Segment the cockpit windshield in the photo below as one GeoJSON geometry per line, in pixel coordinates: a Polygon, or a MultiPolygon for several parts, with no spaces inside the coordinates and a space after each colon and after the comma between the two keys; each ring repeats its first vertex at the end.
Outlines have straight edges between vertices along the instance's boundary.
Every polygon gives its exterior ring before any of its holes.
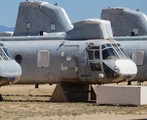
{"type": "Polygon", "coordinates": [[[0,48],[0,60],[9,60],[9,59],[4,50],[1,46],[0,48]]]}
{"type": "Polygon", "coordinates": [[[8,57],[8,58],[12,60],[13,58],[14,60],[14,58],[10,52],[7,50],[9,49],[3,48],[4,51],[8,57]]]}
{"type": "Polygon", "coordinates": [[[0,60],[6,60],[15,59],[13,57],[6,48],[0,47],[0,60]]]}
{"type": "Polygon", "coordinates": [[[102,53],[103,55],[103,59],[110,59],[119,58],[119,57],[113,48],[107,48],[109,49],[104,49],[102,53]]]}
{"type": "Polygon", "coordinates": [[[130,60],[130,58],[127,53],[122,47],[120,44],[117,44],[117,45],[121,50],[128,60],[129,58],[130,60]]]}
{"type": "MultiPolygon", "coordinates": [[[[116,43],[106,43],[108,44],[104,44],[101,46],[102,52],[102,59],[129,59],[129,57],[123,49],[120,44],[116,43]]],[[[99,60],[100,58],[100,52],[101,54],[100,46],[90,46],[89,51],[88,49],[88,54],[89,60],[99,60]]]]}
{"type": "Polygon", "coordinates": [[[122,48],[120,48],[120,44],[112,43],[113,44],[108,43],[103,45],[102,46],[102,53],[103,59],[127,59],[128,58],[122,50],[122,48]]]}

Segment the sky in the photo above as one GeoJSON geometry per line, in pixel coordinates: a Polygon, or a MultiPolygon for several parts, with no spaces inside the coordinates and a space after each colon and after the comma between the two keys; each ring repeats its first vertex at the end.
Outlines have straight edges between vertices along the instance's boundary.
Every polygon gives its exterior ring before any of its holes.
{"type": "MultiPolygon", "coordinates": [[[[147,15],[147,0],[42,0],[40,1],[45,1],[51,4],[58,3],[58,6],[64,8],[71,21],[71,22],[75,22],[86,19],[93,18],[100,18],[101,12],[102,9],[110,7],[125,7],[134,10],[139,9],[139,10],[147,15]]],[[[20,2],[24,2],[26,0],[1,0],[0,3],[0,25],[4,25],[8,27],[15,27],[16,20],[18,11],[19,5],[20,2]]],[[[32,0],[28,0],[30,1],[32,0]]],[[[38,0],[34,0],[36,1],[38,0]]]]}

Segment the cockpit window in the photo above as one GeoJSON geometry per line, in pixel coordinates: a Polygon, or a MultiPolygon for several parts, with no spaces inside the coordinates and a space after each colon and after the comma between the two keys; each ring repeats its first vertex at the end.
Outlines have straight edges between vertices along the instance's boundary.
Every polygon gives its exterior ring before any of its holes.
{"type": "Polygon", "coordinates": [[[122,59],[123,57],[124,59],[124,56],[122,52],[119,47],[115,44],[114,43],[112,44],[116,51],[122,59]]]}
{"type": "Polygon", "coordinates": [[[88,51],[88,55],[90,62],[90,66],[92,71],[101,71],[100,59],[99,61],[100,57],[100,46],[90,46],[90,47],[88,51]]]}
{"type": "Polygon", "coordinates": [[[88,52],[88,56],[90,61],[91,60],[100,59],[100,55],[99,51],[100,47],[98,46],[94,46],[90,47],[90,48],[88,52]]]}
{"type": "Polygon", "coordinates": [[[93,51],[88,51],[89,60],[93,60],[94,58],[93,51]]]}
{"type": "Polygon", "coordinates": [[[99,49],[99,46],[90,46],[90,49],[99,49]]]}
{"type": "Polygon", "coordinates": [[[128,56],[127,58],[125,54],[122,50],[120,44],[111,43],[113,44],[108,43],[104,46],[106,47],[103,47],[104,45],[101,47],[103,48],[102,53],[103,59],[124,59],[128,58],[128,56]]]}
{"type": "Polygon", "coordinates": [[[102,51],[103,59],[116,59],[117,58],[118,60],[119,57],[116,52],[115,52],[113,48],[108,48],[102,51]]]}
{"type": "Polygon", "coordinates": [[[102,49],[106,48],[105,47],[105,45],[102,45],[102,49]]]}
{"type": "Polygon", "coordinates": [[[107,47],[111,47],[111,45],[110,44],[106,44],[107,47]]]}
{"type": "Polygon", "coordinates": [[[9,58],[10,59],[14,59],[14,58],[10,52],[5,48],[3,48],[3,49],[9,58]]]}
{"type": "Polygon", "coordinates": [[[99,51],[95,51],[95,59],[100,59],[100,56],[99,51]]]}
{"type": "Polygon", "coordinates": [[[130,58],[127,53],[122,47],[120,44],[117,44],[120,48],[123,53],[126,57],[127,59],[131,59],[130,58]]]}
{"type": "Polygon", "coordinates": [[[0,47],[0,60],[9,60],[9,59],[6,54],[2,47],[0,47]]]}
{"type": "Polygon", "coordinates": [[[120,47],[122,46],[120,44],[116,44],[120,47]]]}
{"type": "Polygon", "coordinates": [[[94,71],[101,71],[101,68],[100,63],[90,63],[91,70],[94,71]]]}

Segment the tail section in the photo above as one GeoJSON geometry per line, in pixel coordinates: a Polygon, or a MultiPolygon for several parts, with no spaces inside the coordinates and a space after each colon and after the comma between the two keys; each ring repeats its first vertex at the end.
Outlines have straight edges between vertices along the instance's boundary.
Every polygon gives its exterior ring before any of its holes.
{"type": "Polygon", "coordinates": [[[142,36],[147,35],[147,16],[143,13],[138,10],[137,11],[128,9],[129,8],[110,8],[106,9],[103,9],[101,15],[101,19],[109,20],[111,23],[112,28],[113,32],[113,35],[116,36],[142,36]]]}
{"type": "Polygon", "coordinates": [[[29,1],[25,2],[21,2],[19,7],[17,19],[13,36],[24,36],[31,35],[29,36],[43,35],[44,32],[48,33],[57,32],[65,32],[72,29],[73,27],[70,20],[69,19],[64,9],[58,6],[56,5],[58,4],[53,5],[48,3],[49,2],[35,1],[29,1]]]}

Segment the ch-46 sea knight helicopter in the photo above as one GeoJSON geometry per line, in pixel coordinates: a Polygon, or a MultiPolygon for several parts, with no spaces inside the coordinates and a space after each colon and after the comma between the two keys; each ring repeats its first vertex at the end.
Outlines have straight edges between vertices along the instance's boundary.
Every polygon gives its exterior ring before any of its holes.
{"type": "Polygon", "coordinates": [[[135,10],[131,10],[128,8],[120,8],[116,7],[114,8],[107,8],[102,10],[101,17],[103,19],[108,20],[112,23],[111,24],[113,31],[114,39],[118,41],[123,47],[126,51],[130,58],[134,61],[137,66],[138,70],[136,77],[132,80],[140,82],[138,83],[141,84],[141,82],[142,82],[147,80],[147,60],[146,62],[147,56],[147,16],[142,12],[138,10],[140,9],[135,10]]]}
{"type": "Polygon", "coordinates": [[[19,9],[19,12],[15,29],[13,36],[9,37],[0,37],[0,39],[6,46],[10,51],[14,57],[20,64],[22,68],[23,74],[21,80],[17,83],[22,84],[57,84],[57,85],[52,96],[51,101],[88,101],[89,84],[98,84],[117,83],[132,80],[135,76],[137,72],[137,68],[135,64],[125,53],[123,49],[118,42],[113,39],[109,39],[112,35],[111,26],[109,21],[96,19],[89,19],[78,22],[72,25],[64,9],[58,6],[52,5],[46,2],[41,2],[21,2],[19,9]],[[25,12],[30,9],[36,13],[35,15],[33,14],[26,14],[25,19],[24,16],[25,12]],[[35,20],[35,16],[38,18],[42,17],[45,18],[43,22],[42,19],[35,20]],[[31,17],[30,19],[26,19],[27,17],[31,17]]]}

